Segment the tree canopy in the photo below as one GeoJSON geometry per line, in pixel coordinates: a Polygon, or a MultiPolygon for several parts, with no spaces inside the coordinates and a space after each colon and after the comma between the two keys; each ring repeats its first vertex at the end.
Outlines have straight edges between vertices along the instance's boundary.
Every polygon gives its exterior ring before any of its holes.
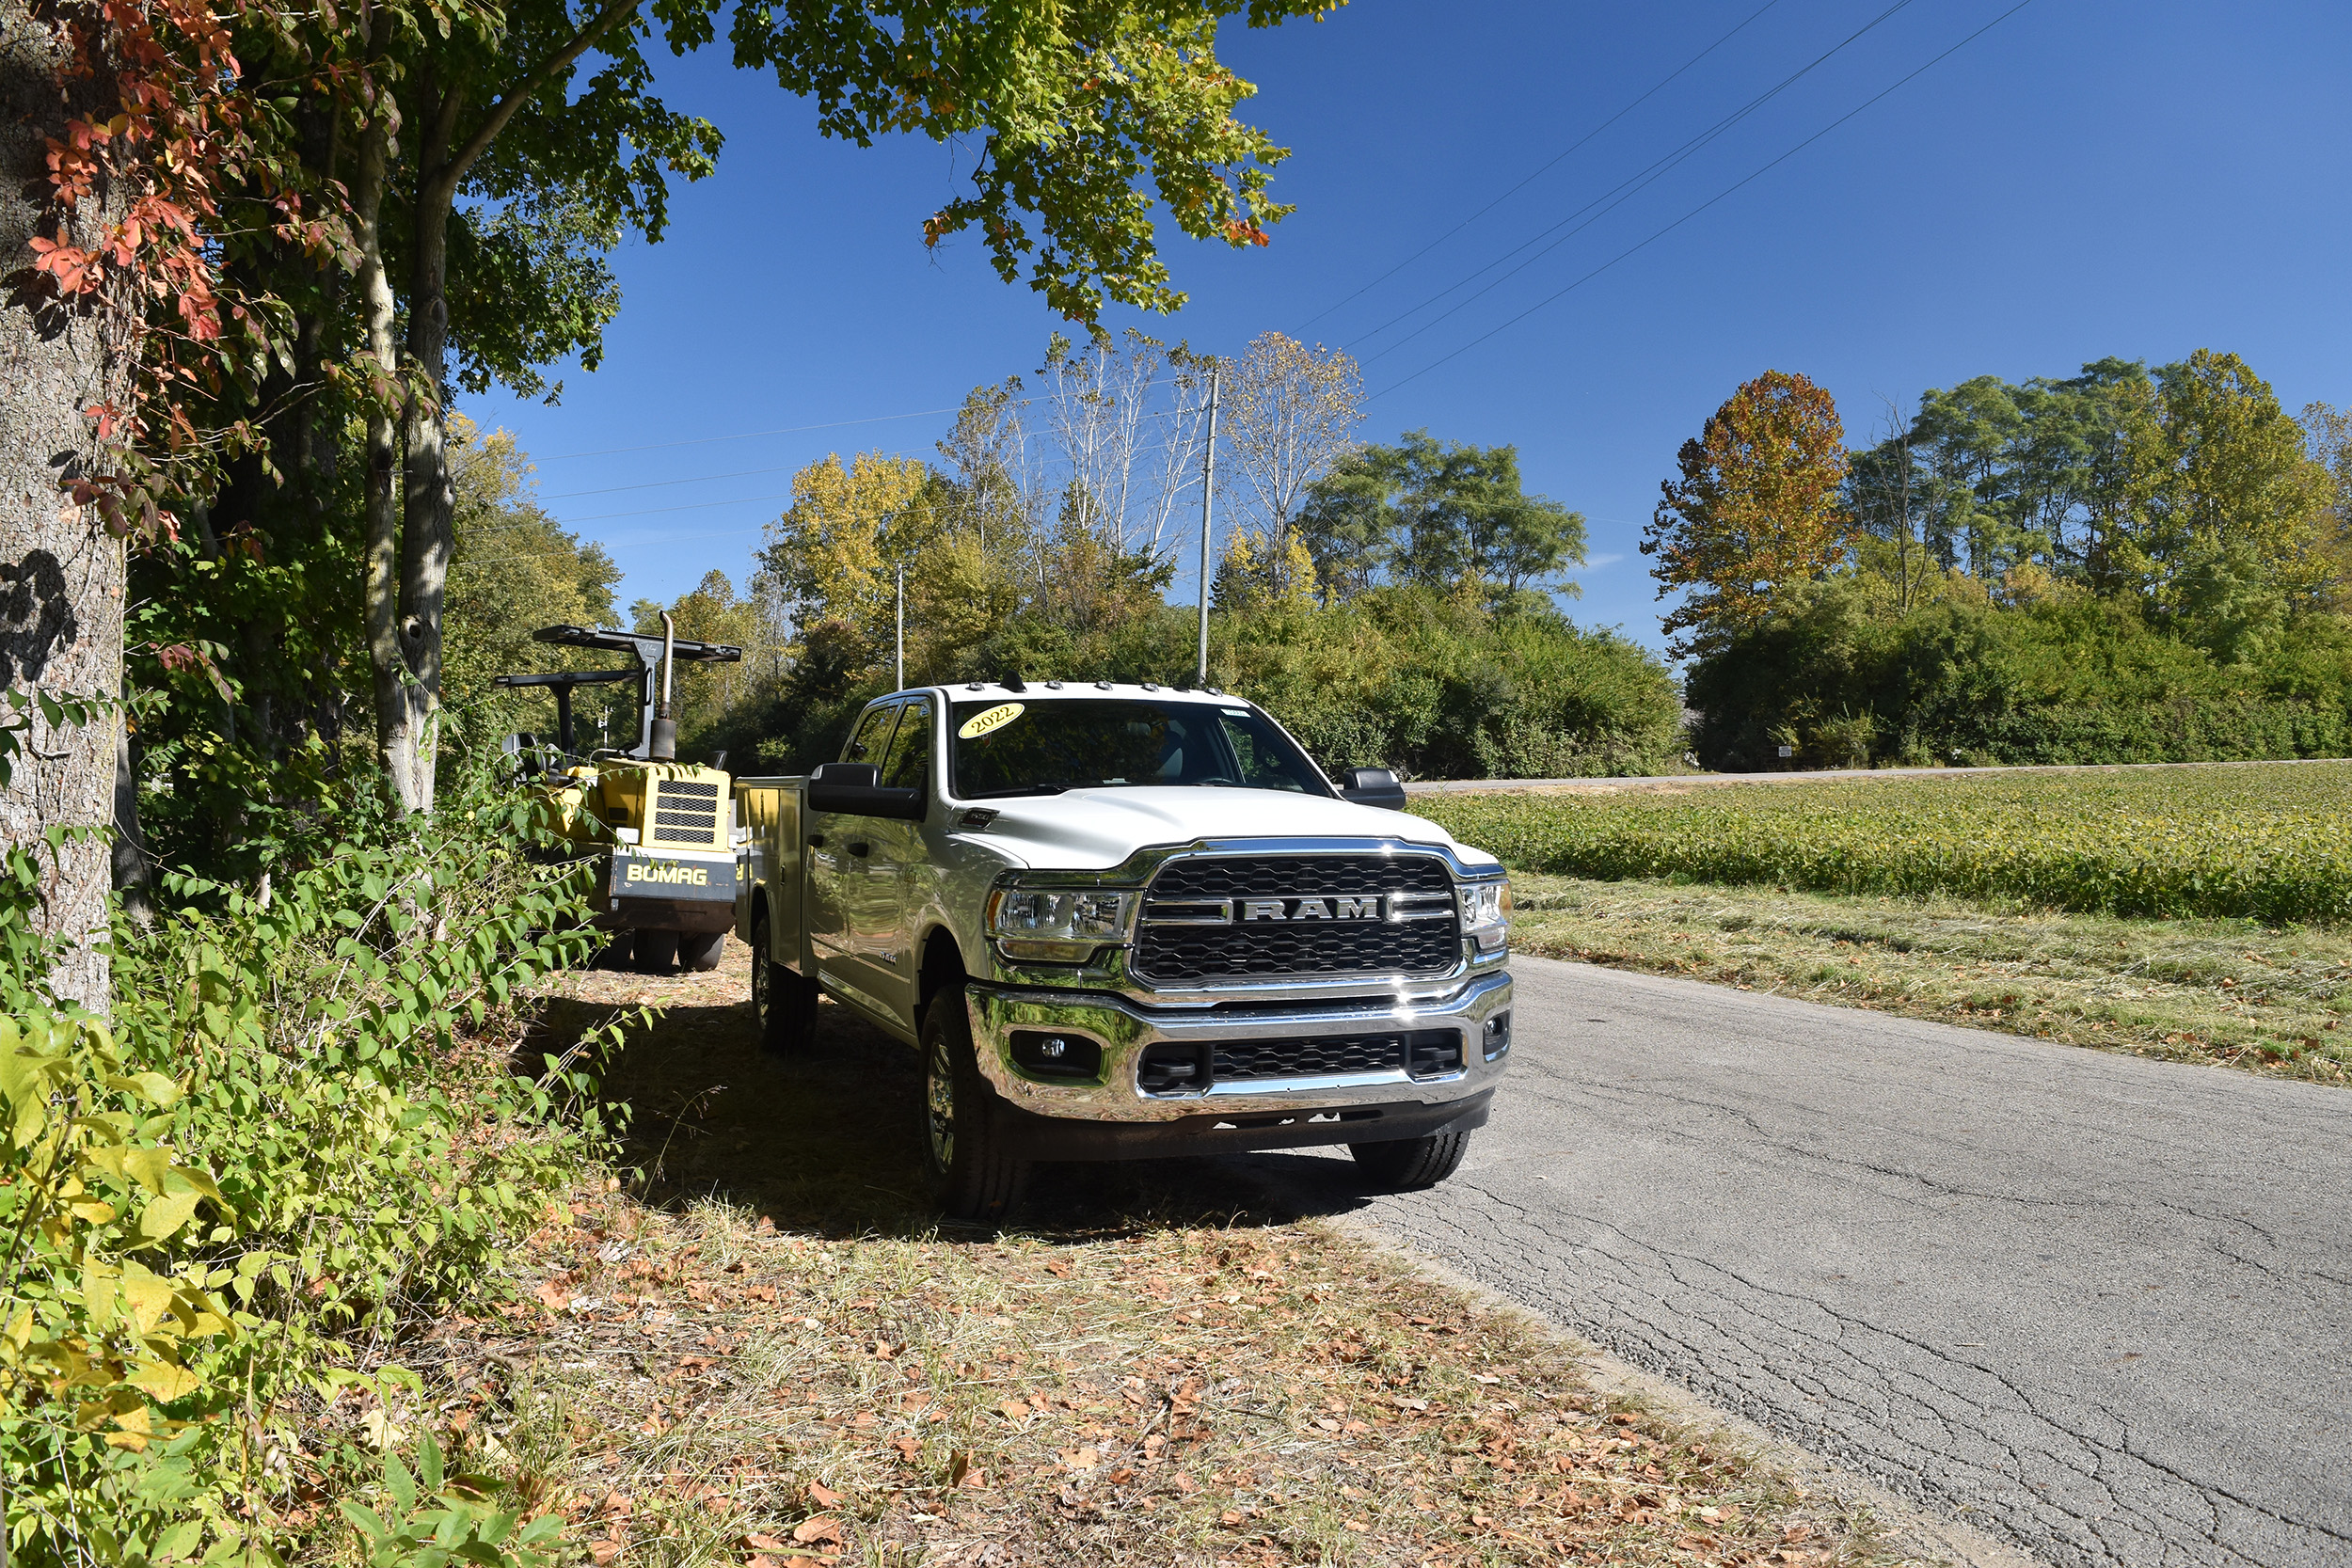
{"type": "Polygon", "coordinates": [[[1473,592],[1508,605],[1539,589],[1575,594],[1575,586],[1559,581],[1566,567],[1585,561],[1586,519],[1557,501],[1525,494],[1516,447],[1481,447],[1440,440],[1415,430],[1392,446],[1366,445],[1343,457],[1310,491],[1295,526],[1327,595],[1343,596],[1381,579],[1449,592],[1473,592]]]}

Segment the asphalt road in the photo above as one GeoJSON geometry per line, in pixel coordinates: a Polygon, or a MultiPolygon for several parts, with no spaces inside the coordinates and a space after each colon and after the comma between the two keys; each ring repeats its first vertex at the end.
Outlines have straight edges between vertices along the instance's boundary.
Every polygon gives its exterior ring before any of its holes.
{"type": "MultiPolygon", "coordinates": [[[[2138,1059],[1580,965],[1520,959],[1513,1071],[1462,1172],[1436,1192],[1372,1201],[1365,1217],[1621,1356],[1921,1503],[2059,1564],[2352,1564],[2352,1092],[2138,1059]]],[[[1296,1160],[1299,1180],[1337,1187],[1346,1168],[1296,1160]]]]}

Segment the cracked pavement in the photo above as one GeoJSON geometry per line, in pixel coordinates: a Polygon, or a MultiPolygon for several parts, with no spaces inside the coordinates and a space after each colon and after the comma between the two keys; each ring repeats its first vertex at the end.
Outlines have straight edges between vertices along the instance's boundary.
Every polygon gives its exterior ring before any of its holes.
{"type": "Polygon", "coordinates": [[[1514,1065],[1461,1172],[1434,1192],[1363,1200],[1342,1162],[1269,1155],[1301,1195],[1343,1207],[1623,1357],[1903,1496],[2060,1565],[2295,1565],[2352,1563],[2352,1095],[2345,1090],[2137,1058],[1590,966],[1518,958],[1514,1065]]]}

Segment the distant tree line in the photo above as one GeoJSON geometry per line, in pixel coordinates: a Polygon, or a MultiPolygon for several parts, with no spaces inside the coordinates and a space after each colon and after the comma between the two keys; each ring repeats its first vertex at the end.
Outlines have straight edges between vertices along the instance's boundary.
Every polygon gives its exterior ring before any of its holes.
{"type": "Polygon", "coordinates": [[[2201,350],[2172,365],[2104,358],[2072,377],[2010,383],[1987,375],[1923,394],[1910,413],[1890,409],[1876,440],[1851,452],[1830,395],[1803,376],[1772,372],[1740,388],[1684,449],[1644,542],[1683,655],[1699,758],[1711,766],[1752,768],[1802,763],[2113,761],[2340,754],[2352,745],[2352,420],[2323,403],[2290,417],[2269,386],[2235,355],[2201,350]]]}
{"type": "Polygon", "coordinates": [[[1017,677],[1190,682],[1196,666],[1195,611],[1168,594],[1197,547],[1208,381],[1216,372],[1220,416],[1210,682],[1266,703],[1327,766],[1383,765],[1435,777],[1646,771],[1672,765],[1679,752],[1678,702],[1662,662],[1619,635],[1575,628],[1553,602],[1585,552],[1583,517],[1524,488],[1514,449],[1448,443],[1416,431],[1391,446],[1359,443],[1361,390],[1347,356],[1269,333],[1228,362],[1132,333],[1120,341],[1053,342],[1038,373],[974,390],[931,461],[877,453],[828,458],[803,470],[741,595],[719,574],[672,609],[682,628],[763,648],[738,691],[691,699],[688,742],[745,767],[799,768],[833,757],[854,711],[893,680],[898,571],[905,567],[906,680],[915,684],[1017,677]]]}

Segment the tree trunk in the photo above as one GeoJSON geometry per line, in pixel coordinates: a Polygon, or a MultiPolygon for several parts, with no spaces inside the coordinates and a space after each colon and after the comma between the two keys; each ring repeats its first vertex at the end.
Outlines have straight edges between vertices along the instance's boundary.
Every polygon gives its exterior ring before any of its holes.
{"type": "Polygon", "coordinates": [[[158,914],[152,894],[151,869],[137,810],[136,769],[127,713],[117,715],[113,796],[114,834],[111,858],[112,885],[119,895],[124,913],[143,930],[152,926],[158,914]]]}
{"type": "MultiPolygon", "coordinates": [[[[121,689],[124,552],[92,509],[72,505],[60,487],[76,475],[103,472],[106,457],[83,409],[120,395],[104,316],[98,310],[62,307],[13,287],[0,301],[0,688],[107,701],[121,689]]],[[[108,1005],[109,825],[115,770],[115,724],[106,721],[52,726],[37,715],[22,732],[9,780],[0,791],[0,850],[29,848],[42,867],[39,907],[29,913],[39,934],[62,944],[47,980],[57,995],[103,1010],[108,1005]],[[71,836],[53,850],[48,837],[61,828],[71,836]]],[[[61,39],[25,0],[0,0],[0,277],[16,277],[34,263],[30,240],[45,232],[46,138],[62,137],[79,104],[60,89],[61,39]]],[[[74,240],[92,244],[105,215],[103,198],[73,215],[74,240]]],[[[102,90],[103,83],[75,85],[75,99],[102,90]]]]}
{"type": "Polygon", "coordinates": [[[395,332],[396,306],[383,254],[380,218],[398,128],[389,94],[379,101],[377,117],[363,134],[353,197],[360,251],[358,279],[370,367],[377,381],[366,421],[364,624],[371,662],[379,749],[396,801],[408,812],[429,807],[429,788],[421,791],[417,775],[418,742],[426,718],[425,696],[405,657],[401,632],[401,494],[397,485],[399,425],[394,413],[401,375],[395,332]]]}
{"type": "Polygon", "coordinates": [[[430,119],[421,130],[416,196],[412,206],[411,275],[408,299],[408,360],[414,379],[405,419],[405,456],[399,629],[404,657],[424,697],[412,767],[422,809],[431,809],[436,777],[446,582],[453,551],[453,481],[448,459],[446,393],[448,326],[446,287],[448,227],[459,171],[450,166],[453,128],[463,105],[463,92],[454,87],[434,103],[429,71],[422,85],[430,119]]]}

